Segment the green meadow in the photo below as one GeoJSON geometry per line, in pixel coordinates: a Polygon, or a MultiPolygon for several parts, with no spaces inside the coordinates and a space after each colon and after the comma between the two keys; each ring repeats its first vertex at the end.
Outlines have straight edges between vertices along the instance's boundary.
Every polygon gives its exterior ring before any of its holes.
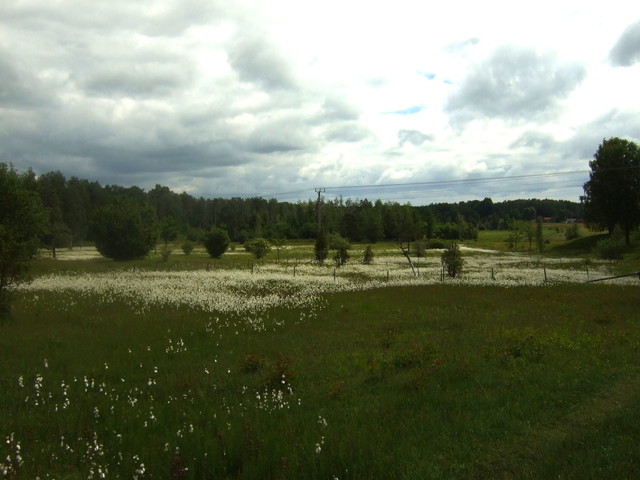
{"type": "MultiPolygon", "coordinates": [[[[170,303],[137,308],[137,300],[105,291],[20,291],[15,299],[13,320],[0,328],[0,400],[0,477],[34,479],[133,478],[186,479],[546,479],[631,479],[640,476],[640,288],[636,285],[587,284],[583,283],[507,287],[446,284],[409,285],[319,294],[306,303],[269,306],[253,311],[215,311],[170,303]]],[[[204,256],[173,254],[167,263],[152,258],[133,263],[96,260],[57,261],[43,258],[34,266],[36,276],[53,272],[98,274],[130,268],[188,270],[250,268],[251,258],[239,252],[215,264],[204,256]]],[[[280,261],[303,262],[305,255],[293,249],[280,261]]],[[[282,298],[297,294],[291,287],[276,286],[273,291],[282,298]]],[[[498,238],[481,238],[477,247],[498,244],[498,238]]]]}

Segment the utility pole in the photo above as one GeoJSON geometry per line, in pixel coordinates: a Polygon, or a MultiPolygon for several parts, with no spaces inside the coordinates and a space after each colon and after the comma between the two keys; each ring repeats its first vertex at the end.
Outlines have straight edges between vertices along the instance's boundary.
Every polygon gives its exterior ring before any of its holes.
{"type": "Polygon", "coordinates": [[[317,204],[317,213],[318,221],[317,219],[318,227],[318,234],[322,233],[321,232],[321,193],[324,193],[326,189],[324,188],[316,188],[315,191],[318,195],[317,204]]]}

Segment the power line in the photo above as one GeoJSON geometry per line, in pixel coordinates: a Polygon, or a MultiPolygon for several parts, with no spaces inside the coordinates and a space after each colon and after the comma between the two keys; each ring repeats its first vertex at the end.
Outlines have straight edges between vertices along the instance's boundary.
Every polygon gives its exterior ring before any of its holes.
{"type": "MultiPolygon", "coordinates": [[[[428,181],[422,182],[411,182],[389,183],[358,185],[327,186],[323,188],[329,190],[354,189],[376,189],[397,187],[420,186],[432,186],[458,184],[492,182],[539,178],[545,178],[572,175],[588,173],[587,169],[571,171],[551,172],[534,174],[518,175],[495,177],[487,177],[428,181]]],[[[311,188],[292,191],[274,193],[267,195],[262,197],[276,197],[294,195],[305,193],[310,193],[311,188]]]]}

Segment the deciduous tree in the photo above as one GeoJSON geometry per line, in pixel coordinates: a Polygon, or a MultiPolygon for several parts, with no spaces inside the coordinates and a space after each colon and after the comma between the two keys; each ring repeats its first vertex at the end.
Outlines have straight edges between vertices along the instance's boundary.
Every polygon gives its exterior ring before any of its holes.
{"type": "Polygon", "coordinates": [[[106,257],[116,260],[129,260],[142,257],[148,254],[150,250],[154,248],[158,234],[157,219],[154,209],[141,203],[137,200],[127,197],[117,198],[113,204],[97,209],[93,216],[92,231],[97,250],[106,257]]]}
{"type": "Polygon", "coordinates": [[[0,322],[4,321],[10,313],[10,302],[14,288],[21,282],[25,280],[30,261],[36,256],[39,244],[39,237],[47,231],[48,216],[35,189],[30,187],[35,185],[33,172],[18,174],[13,167],[0,162],[0,322]]]}
{"type": "Polygon", "coordinates": [[[615,137],[608,139],[604,139],[590,163],[590,178],[584,185],[584,200],[586,222],[591,226],[598,228],[606,228],[611,234],[618,225],[624,233],[626,243],[630,244],[630,232],[640,224],[640,150],[636,143],[615,137]]]}

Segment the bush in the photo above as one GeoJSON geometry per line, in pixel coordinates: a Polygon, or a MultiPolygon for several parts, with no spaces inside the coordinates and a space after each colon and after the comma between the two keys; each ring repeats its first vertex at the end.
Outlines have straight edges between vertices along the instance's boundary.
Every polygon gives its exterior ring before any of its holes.
{"type": "Polygon", "coordinates": [[[224,254],[229,246],[230,241],[228,233],[226,231],[216,227],[212,227],[210,231],[205,234],[203,242],[205,248],[212,258],[219,258],[224,254]]]}
{"type": "Polygon", "coordinates": [[[346,264],[350,258],[348,251],[351,247],[348,241],[339,235],[335,234],[331,236],[329,242],[329,248],[336,251],[333,258],[337,266],[342,266],[346,264]]]}
{"type": "Polygon", "coordinates": [[[123,198],[112,204],[96,210],[92,227],[96,248],[103,256],[116,260],[130,260],[146,256],[154,247],[158,235],[157,220],[155,212],[151,207],[142,204],[132,198],[123,198]]]}
{"type": "Polygon", "coordinates": [[[363,264],[368,265],[369,265],[373,262],[374,258],[374,254],[373,250],[371,246],[367,246],[365,249],[363,257],[363,264]]]}
{"type": "Polygon", "coordinates": [[[461,273],[464,262],[459,247],[457,243],[451,243],[447,249],[443,253],[441,258],[444,266],[446,267],[447,272],[450,277],[454,278],[461,273]]]}
{"type": "Polygon", "coordinates": [[[442,249],[446,248],[446,244],[441,241],[437,240],[430,240],[427,244],[427,249],[442,249]]]}
{"type": "Polygon", "coordinates": [[[271,251],[271,244],[266,239],[262,238],[254,238],[245,243],[244,247],[247,252],[253,253],[256,259],[260,259],[264,257],[268,253],[271,251]]]}
{"type": "Polygon", "coordinates": [[[190,255],[192,252],[194,248],[194,245],[190,242],[186,242],[181,246],[182,250],[185,255],[190,255]]]}
{"type": "Polygon", "coordinates": [[[574,223],[565,229],[565,239],[567,240],[571,240],[580,238],[581,236],[577,223],[574,223]]]}

